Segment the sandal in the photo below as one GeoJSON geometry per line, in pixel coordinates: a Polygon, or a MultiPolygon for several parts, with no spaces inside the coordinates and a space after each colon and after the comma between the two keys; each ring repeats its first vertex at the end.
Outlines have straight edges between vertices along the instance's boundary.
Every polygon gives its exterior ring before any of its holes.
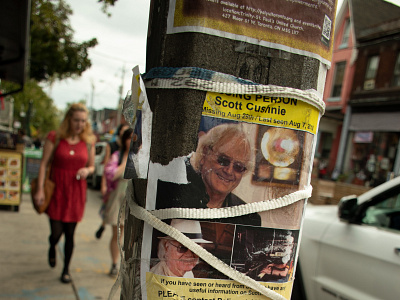
{"type": "Polygon", "coordinates": [[[66,283],[66,284],[71,282],[72,281],[71,277],[68,273],[64,273],[62,274],[60,279],[62,283],[66,283]]]}

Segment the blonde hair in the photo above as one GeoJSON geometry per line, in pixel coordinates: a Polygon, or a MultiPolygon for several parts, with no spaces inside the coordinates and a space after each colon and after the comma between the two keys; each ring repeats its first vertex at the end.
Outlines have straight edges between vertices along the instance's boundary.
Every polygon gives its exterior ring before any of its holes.
{"type": "MultiPolygon", "coordinates": [[[[64,139],[70,137],[71,135],[70,120],[71,122],[72,117],[75,112],[85,112],[89,117],[89,112],[85,105],[81,103],[73,103],[75,104],[71,104],[58,130],[58,135],[60,139],[64,139]]],[[[83,131],[80,133],[79,138],[85,142],[88,143],[94,143],[96,138],[92,131],[91,125],[89,120],[87,120],[83,131]]]]}
{"type": "Polygon", "coordinates": [[[199,138],[199,140],[196,152],[192,154],[191,163],[193,167],[196,172],[200,172],[201,166],[201,160],[205,154],[203,149],[209,148],[217,150],[222,146],[234,138],[243,140],[243,147],[242,151],[245,152],[248,158],[246,163],[249,163],[251,156],[251,147],[246,133],[243,129],[243,125],[235,123],[227,123],[216,126],[211,129],[205,134],[199,138]]]}

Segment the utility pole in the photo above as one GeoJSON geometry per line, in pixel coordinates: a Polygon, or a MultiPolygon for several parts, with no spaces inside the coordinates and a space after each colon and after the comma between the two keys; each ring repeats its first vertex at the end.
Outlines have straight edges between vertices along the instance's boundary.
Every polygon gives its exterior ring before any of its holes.
{"type": "Polygon", "coordinates": [[[92,124],[93,127],[94,119],[94,112],[93,108],[95,93],[95,85],[92,79],[91,81],[91,93],[90,110],[89,108],[90,113],[90,117],[92,124]]]}
{"type": "Polygon", "coordinates": [[[31,137],[31,133],[30,124],[32,115],[33,105],[33,100],[29,100],[28,109],[26,114],[25,123],[24,121],[25,132],[27,136],[31,137]]]}
{"type": "Polygon", "coordinates": [[[150,299],[225,298],[255,299],[264,294],[269,299],[290,299],[295,270],[305,199],[312,195],[309,185],[319,119],[324,109],[322,97],[326,73],[331,57],[336,1],[313,2],[301,1],[285,2],[284,6],[280,0],[262,1],[206,1],[152,0],[150,10],[145,82],[149,105],[151,109],[151,146],[148,160],[149,170],[146,176],[132,179],[127,194],[127,208],[124,231],[124,256],[121,274],[121,299],[150,299]],[[181,254],[194,253],[201,258],[194,267],[182,275],[172,271],[168,255],[158,256],[169,251],[177,251],[181,254]],[[225,197],[219,206],[211,206],[217,182],[227,184],[229,172],[236,172],[235,179],[240,182],[226,191],[218,190],[225,197]],[[218,126],[240,127],[245,134],[234,144],[226,145],[240,135],[233,135],[223,142],[225,134],[221,134],[213,143],[203,144],[212,139],[218,126]],[[200,220],[201,232],[196,231],[198,243],[192,241],[189,226],[175,230],[170,219],[200,220]],[[277,207],[240,212],[243,204],[248,208],[254,203],[267,206],[277,202],[277,207]],[[169,212],[166,221],[157,209],[184,208],[169,212]],[[275,199],[281,197],[288,199],[294,199],[289,205],[275,199]],[[166,243],[173,243],[174,249],[166,243]],[[235,205],[232,199],[238,199],[235,205]]]}
{"type": "Polygon", "coordinates": [[[126,72],[125,68],[125,64],[122,68],[121,77],[121,84],[119,88],[119,96],[117,108],[117,121],[116,125],[119,126],[121,122],[122,112],[123,93],[123,89],[125,73],[126,72]]]}

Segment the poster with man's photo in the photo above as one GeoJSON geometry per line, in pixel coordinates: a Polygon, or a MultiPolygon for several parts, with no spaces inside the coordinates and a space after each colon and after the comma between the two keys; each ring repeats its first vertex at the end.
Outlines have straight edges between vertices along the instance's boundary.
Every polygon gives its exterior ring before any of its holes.
{"type": "MultiPolygon", "coordinates": [[[[295,256],[298,240],[298,230],[287,230],[238,225],[183,219],[171,219],[168,223],[232,268],[244,274],[273,288],[289,292],[288,284],[293,278],[295,262],[295,256]]],[[[183,295],[193,295],[193,293],[199,293],[212,299],[227,294],[236,297],[245,297],[246,288],[236,283],[199,258],[196,254],[176,240],[154,229],[152,235],[152,244],[156,246],[151,249],[150,269],[147,275],[147,299],[156,299],[165,293],[160,290],[159,284],[156,289],[150,287],[157,282],[160,282],[183,295]]]]}
{"type": "MultiPolygon", "coordinates": [[[[149,179],[155,187],[148,188],[146,205],[148,209],[187,208],[222,208],[278,198],[305,188],[308,184],[310,165],[310,154],[313,150],[313,141],[317,126],[319,111],[311,105],[295,99],[263,99],[264,104],[270,102],[267,106],[248,105],[257,101],[257,95],[224,95],[208,93],[204,103],[203,114],[199,128],[197,148],[186,156],[177,158],[168,165],[164,166],[149,164],[149,179]]],[[[211,221],[218,222],[275,228],[299,229],[302,212],[302,203],[297,203],[292,206],[274,210],[272,217],[269,211],[245,215],[232,218],[215,219],[211,221]],[[290,219],[284,216],[290,209],[290,219]],[[296,204],[300,209],[295,209],[296,204]]]]}
{"type": "MultiPolygon", "coordinates": [[[[285,282],[292,279],[295,253],[298,240],[298,230],[292,230],[265,228],[261,229],[253,226],[247,226],[182,219],[171,219],[167,223],[177,229],[228,265],[240,272],[245,274],[258,281],[271,282],[285,282]]],[[[158,275],[187,278],[230,279],[203,261],[194,253],[174,239],[154,229],[152,237],[152,243],[157,246],[152,248],[151,255],[150,272],[158,275]]]]}
{"type": "MultiPolygon", "coordinates": [[[[268,97],[261,95],[229,95],[208,92],[205,99],[196,148],[185,156],[176,158],[165,166],[150,162],[146,198],[146,210],[155,210],[177,208],[200,209],[236,207],[256,202],[273,200],[308,187],[314,141],[319,119],[319,110],[312,105],[296,99],[281,97],[268,97]]],[[[304,203],[304,199],[292,204],[271,210],[240,215],[233,217],[195,220],[181,219],[163,220],[212,254],[231,268],[288,298],[290,297],[304,203]]],[[[232,280],[201,259],[189,249],[174,239],[145,224],[144,235],[149,238],[143,240],[141,272],[142,285],[146,287],[142,299],[158,299],[167,298],[171,289],[180,296],[198,298],[205,297],[211,299],[220,297],[247,299],[251,289],[232,280]]]]}

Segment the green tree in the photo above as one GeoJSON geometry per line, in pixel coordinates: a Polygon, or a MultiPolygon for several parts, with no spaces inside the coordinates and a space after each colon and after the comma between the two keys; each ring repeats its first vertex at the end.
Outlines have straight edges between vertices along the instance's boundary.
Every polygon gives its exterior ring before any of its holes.
{"type": "Polygon", "coordinates": [[[35,131],[39,136],[43,137],[48,131],[56,129],[60,123],[60,112],[54,104],[52,99],[46,95],[46,94],[34,79],[26,81],[23,91],[13,95],[14,101],[14,121],[21,121],[22,128],[26,129],[26,123],[29,117],[30,127],[35,129],[35,131]],[[28,117],[28,111],[31,101],[32,103],[30,115],[28,117]]]}
{"type": "MultiPolygon", "coordinates": [[[[70,24],[69,17],[73,12],[65,0],[32,0],[32,4],[30,26],[30,40],[29,79],[25,84],[23,91],[13,94],[14,104],[14,120],[21,122],[24,129],[26,127],[27,117],[20,116],[28,113],[29,103],[32,102],[29,122],[30,127],[35,128],[39,135],[43,135],[50,130],[56,128],[59,124],[62,114],[54,104],[53,100],[46,95],[38,83],[44,83],[51,84],[57,80],[62,80],[68,78],[76,78],[82,75],[83,72],[91,67],[91,62],[88,55],[88,49],[95,47],[98,43],[96,38],[80,43],[75,42],[73,39],[74,32],[70,24]]],[[[10,82],[1,81],[0,88],[5,92],[19,90],[18,85],[10,82]]],[[[102,11],[108,14],[107,11],[108,7],[113,6],[117,0],[98,0],[102,5],[102,11]]],[[[6,101],[10,99],[8,96],[6,101]]]]}
{"type": "Polygon", "coordinates": [[[91,67],[91,62],[88,55],[88,49],[96,46],[98,43],[96,38],[80,43],[75,42],[73,39],[74,32],[70,24],[69,17],[72,13],[70,6],[63,0],[52,1],[48,0],[32,0],[31,23],[31,49],[29,73],[31,78],[35,79],[39,82],[47,81],[51,83],[55,80],[61,80],[67,78],[75,78],[81,76],[84,71],[91,67]]]}

